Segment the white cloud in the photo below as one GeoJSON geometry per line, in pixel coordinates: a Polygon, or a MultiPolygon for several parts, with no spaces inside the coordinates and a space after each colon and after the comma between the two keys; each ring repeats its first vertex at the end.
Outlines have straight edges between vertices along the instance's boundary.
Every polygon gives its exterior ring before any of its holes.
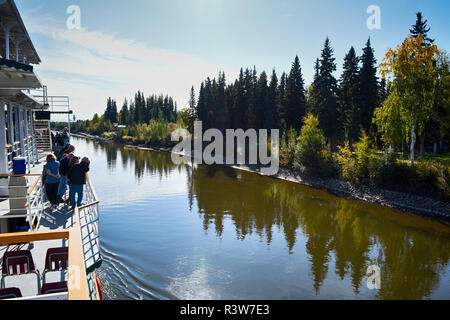
{"type": "Polygon", "coordinates": [[[42,43],[35,43],[42,60],[42,64],[36,67],[37,72],[48,87],[49,95],[70,95],[71,103],[77,117],[81,119],[92,117],[95,112],[99,113],[104,111],[106,100],[109,96],[116,98],[120,107],[125,97],[132,98],[137,89],[143,91],[146,95],[163,93],[171,96],[177,101],[179,109],[184,108],[187,104],[190,88],[193,84],[197,91],[201,82],[208,77],[215,77],[221,69],[231,78],[235,78],[237,74],[218,65],[213,64],[194,56],[158,48],[152,48],[143,43],[98,31],[80,30],[70,30],[54,27],[58,25],[49,17],[42,19],[42,15],[38,21],[30,17],[27,22],[28,29],[34,38],[42,39],[42,43]],[[46,21],[45,25],[39,21],[46,21]]]}

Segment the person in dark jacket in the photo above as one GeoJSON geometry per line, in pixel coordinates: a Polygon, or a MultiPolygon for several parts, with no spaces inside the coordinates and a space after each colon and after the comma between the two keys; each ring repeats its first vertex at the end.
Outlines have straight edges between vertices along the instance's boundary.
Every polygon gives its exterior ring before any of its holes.
{"type": "Polygon", "coordinates": [[[60,180],[58,192],[58,199],[60,203],[64,201],[63,198],[65,194],[67,187],[67,177],[69,169],[69,163],[72,159],[74,157],[73,153],[70,153],[70,154],[63,156],[60,162],[59,172],[60,176],[60,180]]]}
{"type": "Polygon", "coordinates": [[[67,176],[70,181],[70,200],[72,208],[75,208],[75,206],[80,207],[82,203],[83,195],[83,188],[86,183],[86,174],[89,170],[90,160],[86,157],[82,159],[81,163],[74,163],[72,167],[70,168],[67,176]],[[77,195],[77,199],[75,198],[77,195]]]}
{"type": "Polygon", "coordinates": [[[60,152],[59,152],[57,156],[57,160],[60,161],[60,160],[64,154],[67,154],[74,153],[75,149],[76,148],[72,145],[68,143],[65,148],[62,148],[60,152]]]}

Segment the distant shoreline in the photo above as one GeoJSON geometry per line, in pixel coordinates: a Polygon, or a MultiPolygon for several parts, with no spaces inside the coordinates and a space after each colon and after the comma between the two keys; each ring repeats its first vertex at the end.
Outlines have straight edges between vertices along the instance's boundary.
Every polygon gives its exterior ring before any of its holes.
{"type": "MultiPolygon", "coordinates": [[[[441,221],[447,224],[450,220],[450,203],[426,197],[388,190],[368,185],[354,185],[348,182],[337,179],[322,179],[314,177],[308,177],[302,176],[297,172],[281,167],[279,173],[269,177],[297,183],[328,192],[333,195],[347,199],[356,200],[377,204],[399,210],[403,212],[418,215],[423,217],[441,221]]],[[[114,142],[130,148],[171,153],[172,149],[169,147],[147,147],[139,145],[132,145],[110,139],[104,138],[83,133],[72,134],[73,136],[107,142],[114,142]]],[[[257,174],[262,176],[266,176],[260,172],[260,166],[231,165],[232,168],[257,174]]]]}

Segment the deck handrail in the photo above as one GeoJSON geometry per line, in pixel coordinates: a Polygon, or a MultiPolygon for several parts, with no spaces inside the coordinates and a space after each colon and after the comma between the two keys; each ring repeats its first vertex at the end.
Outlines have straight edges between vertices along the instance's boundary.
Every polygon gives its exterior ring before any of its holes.
{"type": "Polygon", "coordinates": [[[94,198],[94,202],[98,202],[99,204],[99,201],[96,193],[95,190],[92,185],[90,177],[88,173],[86,173],[87,180],[90,188],[92,192],[94,198]]]}
{"type": "Polygon", "coordinates": [[[93,203],[86,204],[82,206],[79,207],[79,211],[80,210],[91,207],[92,206],[96,205],[100,203],[100,201],[96,200],[98,201],[91,202],[93,203]]]}
{"type": "Polygon", "coordinates": [[[33,192],[35,189],[39,181],[41,180],[42,176],[43,175],[39,175],[35,182],[28,193],[28,196],[30,196],[33,192]]]}
{"type": "Polygon", "coordinates": [[[87,182],[84,193],[85,197],[87,203],[79,207],[80,228],[83,235],[83,243],[85,258],[87,272],[89,274],[100,266],[102,261],[100,252],[99,233],[99,224],[98,207],[100,202],[95,192],[90,178],[88,174],[86,174],[87,182]]]}
{"type": "Polygon", "coordinates": [[[75,225],[73,226],[69,235],[69,269],[72,265],[72,270],[69,270],[69,275],[78,273],[78,279],[68,279],[68,300],[90,300],[85,261],[79,215],[79,210],[77,206],[74,211],[75,225]]]}
{"type": "Polygon", "coordinates": [[[20,244],[32,242],[37,241],[43,241],[64,239],[68,239],[70,230],[66,229],[66,230],[39,231],[31,232],[8,233],[0,234],[0,245],[5,245],[20,244]]]}
{"type": "Polygon", "coordinates": [[[41,174],[0,174],[0,177],[36,177],[41,176],[41,174]]]}

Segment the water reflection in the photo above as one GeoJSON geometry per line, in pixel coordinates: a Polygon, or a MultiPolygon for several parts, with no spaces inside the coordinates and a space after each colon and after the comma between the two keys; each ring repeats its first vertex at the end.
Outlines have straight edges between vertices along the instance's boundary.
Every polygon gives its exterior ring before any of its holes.
{"type": "Polygon", "coordinates": [[[236,228],[236,235],[240,239],[253,232],[266,239],[267,244],[271,242],[273,226],[283,230],[289,252],[293,253],[298,228],[307,239],[305,247],[310,259],[315,291],[319,291],[323,281],[327,275],[331,258],[335,261],[334,270],[342,280],[347,275],[351,276],[354,293],[358,294],[368,266],[374,264],[381,266],[382,281],[383,285],[377,297],[383,299],[392,299],[399,298],[418,299],[429,296],[438,286],[440,275],[444,273],[448,265],[450,250],[447,227],[441,227],[438,223],[432,222],[379,207],[329,196],[322,192],[313,190],[287,182],[260,177],[244,172],[238,174],[232,169],[224,167],[200,167],[195,169],[192,181],[200,210],[204,217],[204,226],[206,230],[213,221],[218,237],[223,233],[223,220],[225,216],[231,217],[236,228]],[[444,237],[437,237],[421,229],[427,226],[445,233],[444,237]],[[219,190],[221,197],[216,197],[219,190]]]}
{"type": "MultiPolygon", "coordinates": [[[[351,285],[354,294],[358,295],[365,286],[367,266],[375,264],[381,267],[381,288],[374,296],[379,299],[420,299],[429,297],[441,286],[448,299],[450,295],[450,284],[445,281],[449,273],[450,245],[449,228],[445,225],[370,204],[338,198],[323,192],[289,182],[264,177],[222,166],[174,165],[169,154],[119,147],[108,143],[94,144],[95,149],[105,152],[109,171],[116,171],[118,153],[120,154],[122,169],[133,168],[138,183],[148,175],[162,179],[168,177],[175,172],[184,172],[186,177],[188,205],[191,212],[200,216],[205,233],[213,232],[220,239],[227,233],[233,232],[237,241],[243,242],[251,235],[257,235],[266,246],[271,247],[275,234],[283,234],[287,255],[306,254],[315,293],[319,295],[326,279],[333,279],[351,285]],[[230,224],[230,220],[235,231],[229,230],[230,224]]],[[[199,283],[206,280],[204,268],[199,264],[191,274],[180,273],[171,278],[175,292],[194,279],[199,283]]]]}

